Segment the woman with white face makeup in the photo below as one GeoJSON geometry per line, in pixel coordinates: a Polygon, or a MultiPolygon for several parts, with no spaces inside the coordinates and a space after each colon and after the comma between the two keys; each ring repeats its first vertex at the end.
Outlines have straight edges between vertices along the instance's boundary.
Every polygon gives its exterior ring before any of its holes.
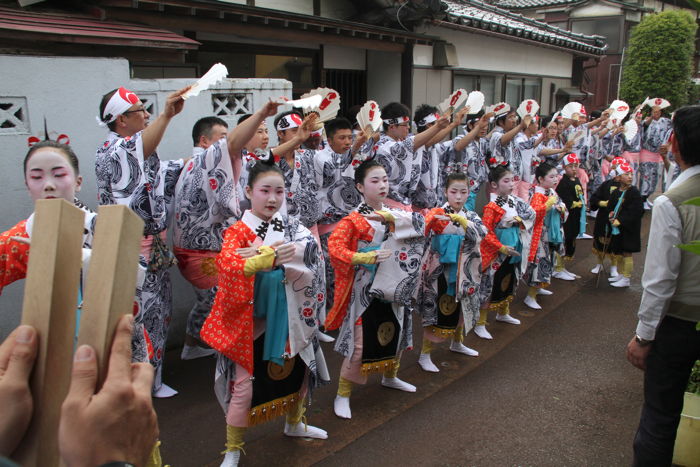
{"type": "MultiPolygon", "coordinates": [[[[71,203],[75,203],[85,210],[85,226],[83,248],[91,248],[96,215],[80,203],[75,197],[80,190],[82,183],[77,156],[69,146],[52,141],[42,141],[31,147],[24,160],[24,174],[26,186],[33,201],[44,199],[63,199],[71,203]]],[[[29,248],[34,216],[33,213],[29,218],[20,222],[10,229],[0,235],[0,294],[5,286],[26,276],[29,248]]]]}
{"type": "Polygon", "coordinates": [[[493,339],[486,327],[488,311],[492,309],[497,311],[496,321],[515,325],[519,325],[520,321],[510,315],[509,305],[513,298],[519,281],[526,269],[534,220],[536,215],[534,210],[526,203],[512,194],[515,183],[512,172],[502,165],[491,170],[489,177],[491,188],[490,201],[484,208],[482,220],[489,231],[481,244],[482,266],[482,274],[480,288],[480,296],[481,306],[479,319],[474,329],[476,335],[484,339],[493,339]]]}
{"type": "Polygon", "coordinates": [[[555,190],[559,177],[557,169],[551,164],[544,162],[537,167],[535,174],[537,184],[530,200],[530,206],[535,211],[536,215],[527,267],[529,291],[524,301],[525,305],[533,309],[542,309],[536,299],[537,295],[549,295],[553,293],[547,289],[551,282],[556,253],[563,253],[563,225],[567,217],[567,209],[555,190]]]}
{"type": "Polygon", "coordinates": [[[222,249],[215,261],[219,272],[217,293],[211,311],[200,332],[202,339],[219,353],[216,372],[215,391],[226,414],[227,434],[225,456],[221,467],[237,466],[244,443],[243,438],[248,426],[267,421],[277,416],[286,415],[284,432],[286,436],[326,439],[327,433],[302,421],[309,390],[330,379],[317,337],[317,308],[324,306],[324,272],[320,249],[311,233],[298,219],[282,216],[280,212],[285,196],[285,182],[282,172],[271,158],[266,161],[258,161],[250,168],[246,193],[251,205],[237,222],[225,230],[222,249]]]}
{"type": "Polygon", "coordinates": [[[353,384],[365,384],[370,373],[383,373],[382,386],[408,392],[416,392],[416,387],[397,378],[401,352],[412,345],[412,318],[410,308],[417,282],[424,241],[424,217],[419,213],[388,208],[385,204],[390,188],[390,182],[384,167],[377,159],[368,159],[357,166],[354,175],[356,186],[364,199],[357,209],[341,220],[329,239],[328,245],[331,263],[335,271],[335,300],[324,325],[329,330],[341,328],[334,348],[345,357],[341,367],[337,396],[334,402],[334,413],[341,418],[351,418],[350,399],[353,384]]]}
{"type": "Polygon", "coordinates": [[[426,235],[430,241],[423,258],[417,297],[417,310],[422,319],[423,331],[423,342],[418,363],[424,371],[439,372],[438,368],[432,361],[430,355],[433,344],[451,338],[450,351],[470,356],[478,356],[478,352],[463,345],[464,336],[473,328],[479,315],[479,288],[481,277],[481,261],[480,244],[487,232],[478,215],[464,207],[469,195],[469,182],[465,173],[458,172],[447,175],[445,193],[447,202],[440,207],[431,209],[426,216],[426,235]]]}

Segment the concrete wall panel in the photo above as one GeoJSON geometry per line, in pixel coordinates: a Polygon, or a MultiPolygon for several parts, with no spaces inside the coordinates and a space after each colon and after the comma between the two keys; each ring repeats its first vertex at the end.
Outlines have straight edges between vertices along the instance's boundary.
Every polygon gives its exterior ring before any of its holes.
{"type": "MultiPolygon", "coordinates": [[[[104,141],[107,130],[98,126],[95,119],[100,101],[103,94],[121,85],[125,86],[144,98],[155,102],[156,112],[160,112],[169,94],[192,82],[184,79],[146,80],[130,80],[128,62],[122,59],[44,57],[0,55],[3,84],[0,94],[0,100],[26,99],[27,130],[14,133],[0,131],[0,184],[3,188],[3,202],[0,206],[0,229],[4,231],[30,215],[34,208],[24,183],[22,162],[27,150],[27,138],[32,135],[44,138],[43,120],[46,116],[50,136],[54,138],[62,132],[71,138],[71,145],[79,157],[83,182],[79,197],[94,210],[97,206],[94,158],[96,147],[104,141]]],[[[225,101],[227,95],[247,96],[237,102],[229,103],[231,116],[225,117],[233,126],[238,117],[234,114],[247,106],[251,110],[257,110],[269,98],[281,96],[291,97],[291,83],[285,80],[237,79],[226,81],[186,102],[183,112],[173,119],[159,148],[161,159],[175,159],[190,156],[192,151],[191,128],[195,121],[202,117],[212,115],[215,107],[225,101]],[[220,100],[215,104],[212,95],[218,95],[220,100]]],[[[170,343],[178,343],[183,339],[184,327],[193,298],[190,287],[179,274],[176,267],[171,270],[174,283],[174,312],[170,343]]],[[[20,281],[5,288],[0,299],[0,340],[4,338],[19,323],[24,281],[20,281]]],[[[277,143],[275,132],[270,130],[271,146],[277,143]]],[[[267,124],[272,130],[272,118],[267,124]]]]}

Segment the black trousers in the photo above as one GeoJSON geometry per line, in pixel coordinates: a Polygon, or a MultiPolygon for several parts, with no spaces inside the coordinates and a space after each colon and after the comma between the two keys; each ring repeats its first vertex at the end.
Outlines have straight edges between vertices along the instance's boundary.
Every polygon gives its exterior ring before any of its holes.
{"type": "Polygon", "coordinates": [[[696,323],[667,316],[662,321],[658,329],[647,359],[647,367],[644,378],[644,402],[639,427],[634,440],[634,467],[649,466],[659,467],[671,465],[676,434],[682,409],[684,394],[692,368],[696,360],[700,359],[700,332],[695,329],[696,323]]]}

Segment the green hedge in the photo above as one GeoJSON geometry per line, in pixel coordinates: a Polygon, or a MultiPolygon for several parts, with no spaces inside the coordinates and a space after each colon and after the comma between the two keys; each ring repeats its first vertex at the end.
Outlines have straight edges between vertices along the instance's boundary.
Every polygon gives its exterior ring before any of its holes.
{"type": "Polygon", "coordinates": [[[629,103],[632,107],[642,102],[645,97],[661,97],[668,100],[674,108],[687,104],[690,98],[689,94],[693,69],[694,40],[697,28],[696,20],[686,11],[676,10],[658,13],[647,16],[636,26],[632,29],[629,45],[625,53],[620,92],[620,98],[629,103]]]}

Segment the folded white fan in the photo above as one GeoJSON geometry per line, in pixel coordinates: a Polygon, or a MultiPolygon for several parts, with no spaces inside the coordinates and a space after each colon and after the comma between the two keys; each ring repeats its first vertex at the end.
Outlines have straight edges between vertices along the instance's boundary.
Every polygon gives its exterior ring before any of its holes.
{"type": "Polygon", "coordinates": [[[183,99],[199,95],[199,93],[208,89],[215,84],[221,81],[228,76],[228,72],[226,66],[220,63],[216,63],[185,93],[182,96],[183,99]]]}
{"type": "Polygon", "coordinates": [[[628,143],[632,141],[637,134],[639,129],[636,121],[632,120],[628,120],[624,126],[624,130],[623,134],[628,143]]]}
{"type": "Polygon", "coordinates": [[[521,119],[526,115],[535,116],[539,111],[539,105],[536,100],[530,99],[526,99],[520,104],[516,112],[521,119]]]}
{"type": "Polygon", "coordinates": [[[340,94],[336,91],[330,88],[317,88],[301,96],[301,98],[307,98],[317,95],[321,97],[321,100],[317,106],[313,106],[308,108],[304,108],[304,113],[307,114],[313,112],[318,113],[318,122],[325,122],[336,117],[340,108],[340,94]]]}
{"type": "Polygon", "coordinates": [[[486,107],[485,114],[493,113],[495,118],[502,116],[510,112],[510,105],[504,102],[500,102],[490,106],[486,107]]]}
{"type": "Polygon", "coordinates": [[[320,104],[323,99],[323,97],[319,95],[314,95],[309,97],[292,100],[288,100],[284,98],[278,98],[275,102],[280,104],[284,104],[303,109],[308,109],[316,107],[320,104]]]}
{"type": "Polygon", "coordinates": [[[468,95],[467,91],[464,89],[457,89],[452,93],[442,102],[438,104],[438,108],[441,114],[443,114],[449,111],[455,112],[467,99],[468,95]]]}
{"type": "Polygon", "coordinates": [[[484,105],[485,99],[484,94],[479,91],[473,91],[469,93],[465,105],[469,107],[469,114],[476,114],[480,112],[484,105]]]}
{"type": "Polygon", "coordinates": [[[630,109],[628,104],[624,101],[620,100],[614,100],[610,105],[609,109],[613,111],[610,116],[611,121],[613,119],[617,120],[616,124],[619,124],[628,114],[630,109]]]}
{"type": "Polygon", "coordinates": [[[374,132],[378,131],[382,123],[380,109],[376,101],[370,100],[363,105],[357,115],[356,118],[361,130],[364,131],[369,125],[374,132]]]}
{"type": "Polygon", "coordinates": [[[582,104],[578,102],[570,102],[562,108],[560,113],[563,118],[571,119],[574,114],[581,114],[582,108],[582,104]]]}
{"type": "Polygon", "coordinates": [[[671,105],[670,102],[665,99],[656,97],[658,98],[647,98],[646,103],[651,107],[657,106],[661,109],[665,109],[671,105]]]}

